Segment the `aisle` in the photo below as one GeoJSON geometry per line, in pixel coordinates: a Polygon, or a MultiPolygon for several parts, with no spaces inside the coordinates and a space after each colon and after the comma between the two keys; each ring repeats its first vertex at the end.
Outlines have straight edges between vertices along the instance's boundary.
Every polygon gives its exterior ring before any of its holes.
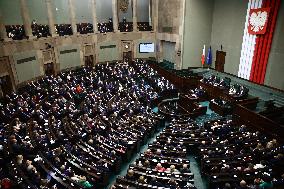
{"type": "Polygon", "coordinates": [[[196,161],[193,155],[189,155],[188,158],[190,161],[190,169],[191,171],[194,175],[194,184],[197,189],[205,189],[209,188],[208,186],[208,182],[205,178],[201,177],[200,167],[196,161]]]}
{"type": "Polygon", "coordinates": [[[157,131],[155,132],[153,136],[151,136],[145,144],[141,146],[139,151],[135,154],[133,156],[129,161],[123,163],[121,167],[121,170],[116,174],[112,176],[111,176],[109,180],[110,180],[109,185],[104,189],[109,189],[112,184],[115,183],[117,177],[120,176],[125,176],[127,173],[128,168],[135,160],[139,158],[141,153],[144,153],[147,149],[149,144],[151,144],[162,131],[167,125],[168,127],[168,123],[166,121],[165,126],[159,127],[157,131]]]}
{"type": "MultiPolygon", "coordinates": [[[[110,184],[104,189],[109,189],[109,188],[115,181],[118,176],[125,176],[127,173],[128,168],[135,160],[139,158],[141,153],[144,153],[147,149],[149,144],[151,144],[162,131],[169,123],[166,122],[165,126],[164,127],[160,127],[156,133],[150,138],[148,140],[146,144],[142,146],[141,147],[138,153],[134,154],[132,158],[127,162],[123,163],[121,167],[121,171],[114,175],[110,178],[110,184]]],[[[187,157],[190,161],[190,169],[194,175],[194,185],[195,185],[197,189],[207,189],[208,187],[208,183],[206,179],[201,177],[200,168],[193,155],[188,155],[187,157]]]]}

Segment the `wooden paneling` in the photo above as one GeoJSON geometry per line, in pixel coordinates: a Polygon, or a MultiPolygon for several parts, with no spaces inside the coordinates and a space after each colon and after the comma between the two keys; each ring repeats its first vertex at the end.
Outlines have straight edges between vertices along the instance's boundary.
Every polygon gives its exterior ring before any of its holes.
{"type": "Polygon", "coordinates": [[[281,141],[284,142],[284,129],[283,125],[281,125],[257,113],[252,111],[241,105],[238,105],[234,108],[233,113],[233,121],[240,124],[244,124],[255,128],[266,133],[272,137],[276,138],[281,141]]]}
{"type": "Polygon", "coordinates": [[[216,54],[215,69],[220,72],[224,72],[225,59],[226,53],[227,52],[219,51],[217,49],[216,54]]]}
{"type": "Polygon", "coordinates": [[[13,75],[12,69],[11,69],[9,57],[0,57],[0,77],[7,76],[9,76],[9,81],[10,79],[11,87],[10,85],[11,90],[14,90],[15,88],[15,79],[13,75]]]}
{"type": "Polygon", "coordinates": [[[89,56],[94,54],[93,47],[94,46],[90,44],[86,44],[85,46],[84,44],[84,56],[89,56]]]}
{"type": "Polygon", "coordinates": [[[8,75],[10,71],[9,66],[9,61],[8,57],[1,57],[0,60],[0,76],[8,75]]]}
{"type": "Polygon", "coordinates": [[[45,64],[47,63],[51,63],[53,59],[53,54],[52,50],[46,50],[44,51],[43,52],[43,60],[45,64]]]}

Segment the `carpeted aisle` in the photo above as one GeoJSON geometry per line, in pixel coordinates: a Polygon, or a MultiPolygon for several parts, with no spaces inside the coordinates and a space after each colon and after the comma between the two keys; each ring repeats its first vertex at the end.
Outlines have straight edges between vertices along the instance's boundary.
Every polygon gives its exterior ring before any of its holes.
{"type": "Polygon", "coordinates": [[[200,167],[196,161],[193,155],[189,155],[188,158],[190,161],[190,169],[191,171],[194,175],[194,184],[197,189],[205,189],[209,188],[208,186],[208,182],[205,178],[201,177],[200,168],[200,167]]]}

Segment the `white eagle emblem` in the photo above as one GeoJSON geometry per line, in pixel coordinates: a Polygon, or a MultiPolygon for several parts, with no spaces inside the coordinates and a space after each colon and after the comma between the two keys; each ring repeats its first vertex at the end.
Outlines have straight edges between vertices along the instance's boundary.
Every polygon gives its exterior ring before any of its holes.
{"type": "Polygon", "coordinates": [[[259,12],[254,12],[252,13],[249,21],[251,26],[251,30],[255,32],[259,32],[261,29],[262,31],[266,23],[268,17],[268,13],[265,11],[257,11],[259,12]]]}

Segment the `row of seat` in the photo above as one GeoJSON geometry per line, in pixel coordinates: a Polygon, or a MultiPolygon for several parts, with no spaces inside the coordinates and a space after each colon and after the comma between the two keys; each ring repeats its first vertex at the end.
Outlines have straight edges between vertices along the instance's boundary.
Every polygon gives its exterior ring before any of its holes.
{"type": "Polygon", "coordinates": [[[101,188],[108,184],[110,176],[120,169],[121,163],[132,156],[154,131],[161,117],[151,112],[150,102],[154,96],[150,96],[171,86],[167,81],[159,77],[155,71],[142,61],[138,61],[132,65],[125,63],[98,65],[94,68],[85,68],[61,73],[57,76],[46,77],[28,84],[17,93],[5,97],[1,102],[1,127],[4,133],[4,141],[0,143],[4,146],[5,152],[1,164],[7,168],[3,174],[10,179],[14,187],[47,188],[101,188]],[[143,78],[151,74],[154,78],[150,83],[143,78]]]}
{"type": "Polygon", "coordinates": [[[188,150],[187,145],[184,140],[177,138],[175,134],[175,130],[181,128],[191,128],[191,121],[181,119],[172,121],[168,127],[167,125],[160,134],[156,138],[153,143],[149,144],[146,152],[142,153],[138,159],[132,164],[129,167],[127,175],[123,177],[118,177],[115,184],[114,183],[113,188],[173,188],[194,188],[194,176],[190,169],[190,162],[187,157],[188,154],[187,151],[188,150]],[[184,123],[181,124],[177,121],[181,121],[184,123]]]}
{"type": "MultiPolygon", "coordinates": [[[[233,187],[238,187],[241,180],[244,180],[247,186],[257,187],[261,186],[261,182],[255,183],[256,180],[263,180],[263,182],[271,183],[272,178],[281,180],[281,174],[283,174],[283,151],[283,146],[277,143],[276,139],[270,140],[265,134],[249,129],[244,126],[239,127],[235,125],[229,120],[219,120],[206,123],[204,127],[206,130],[202,135],[210,139],[209,141],[202,143],[199,147],[199,154],[198,156],[201,163],[201,172],[205,175],[209,176],[210,182],[210,187],[213,188],[224,187],[225,183],[229,183],[233,187]]],[[[273,187],[278,187],[277,184],[273,187]]]]}

